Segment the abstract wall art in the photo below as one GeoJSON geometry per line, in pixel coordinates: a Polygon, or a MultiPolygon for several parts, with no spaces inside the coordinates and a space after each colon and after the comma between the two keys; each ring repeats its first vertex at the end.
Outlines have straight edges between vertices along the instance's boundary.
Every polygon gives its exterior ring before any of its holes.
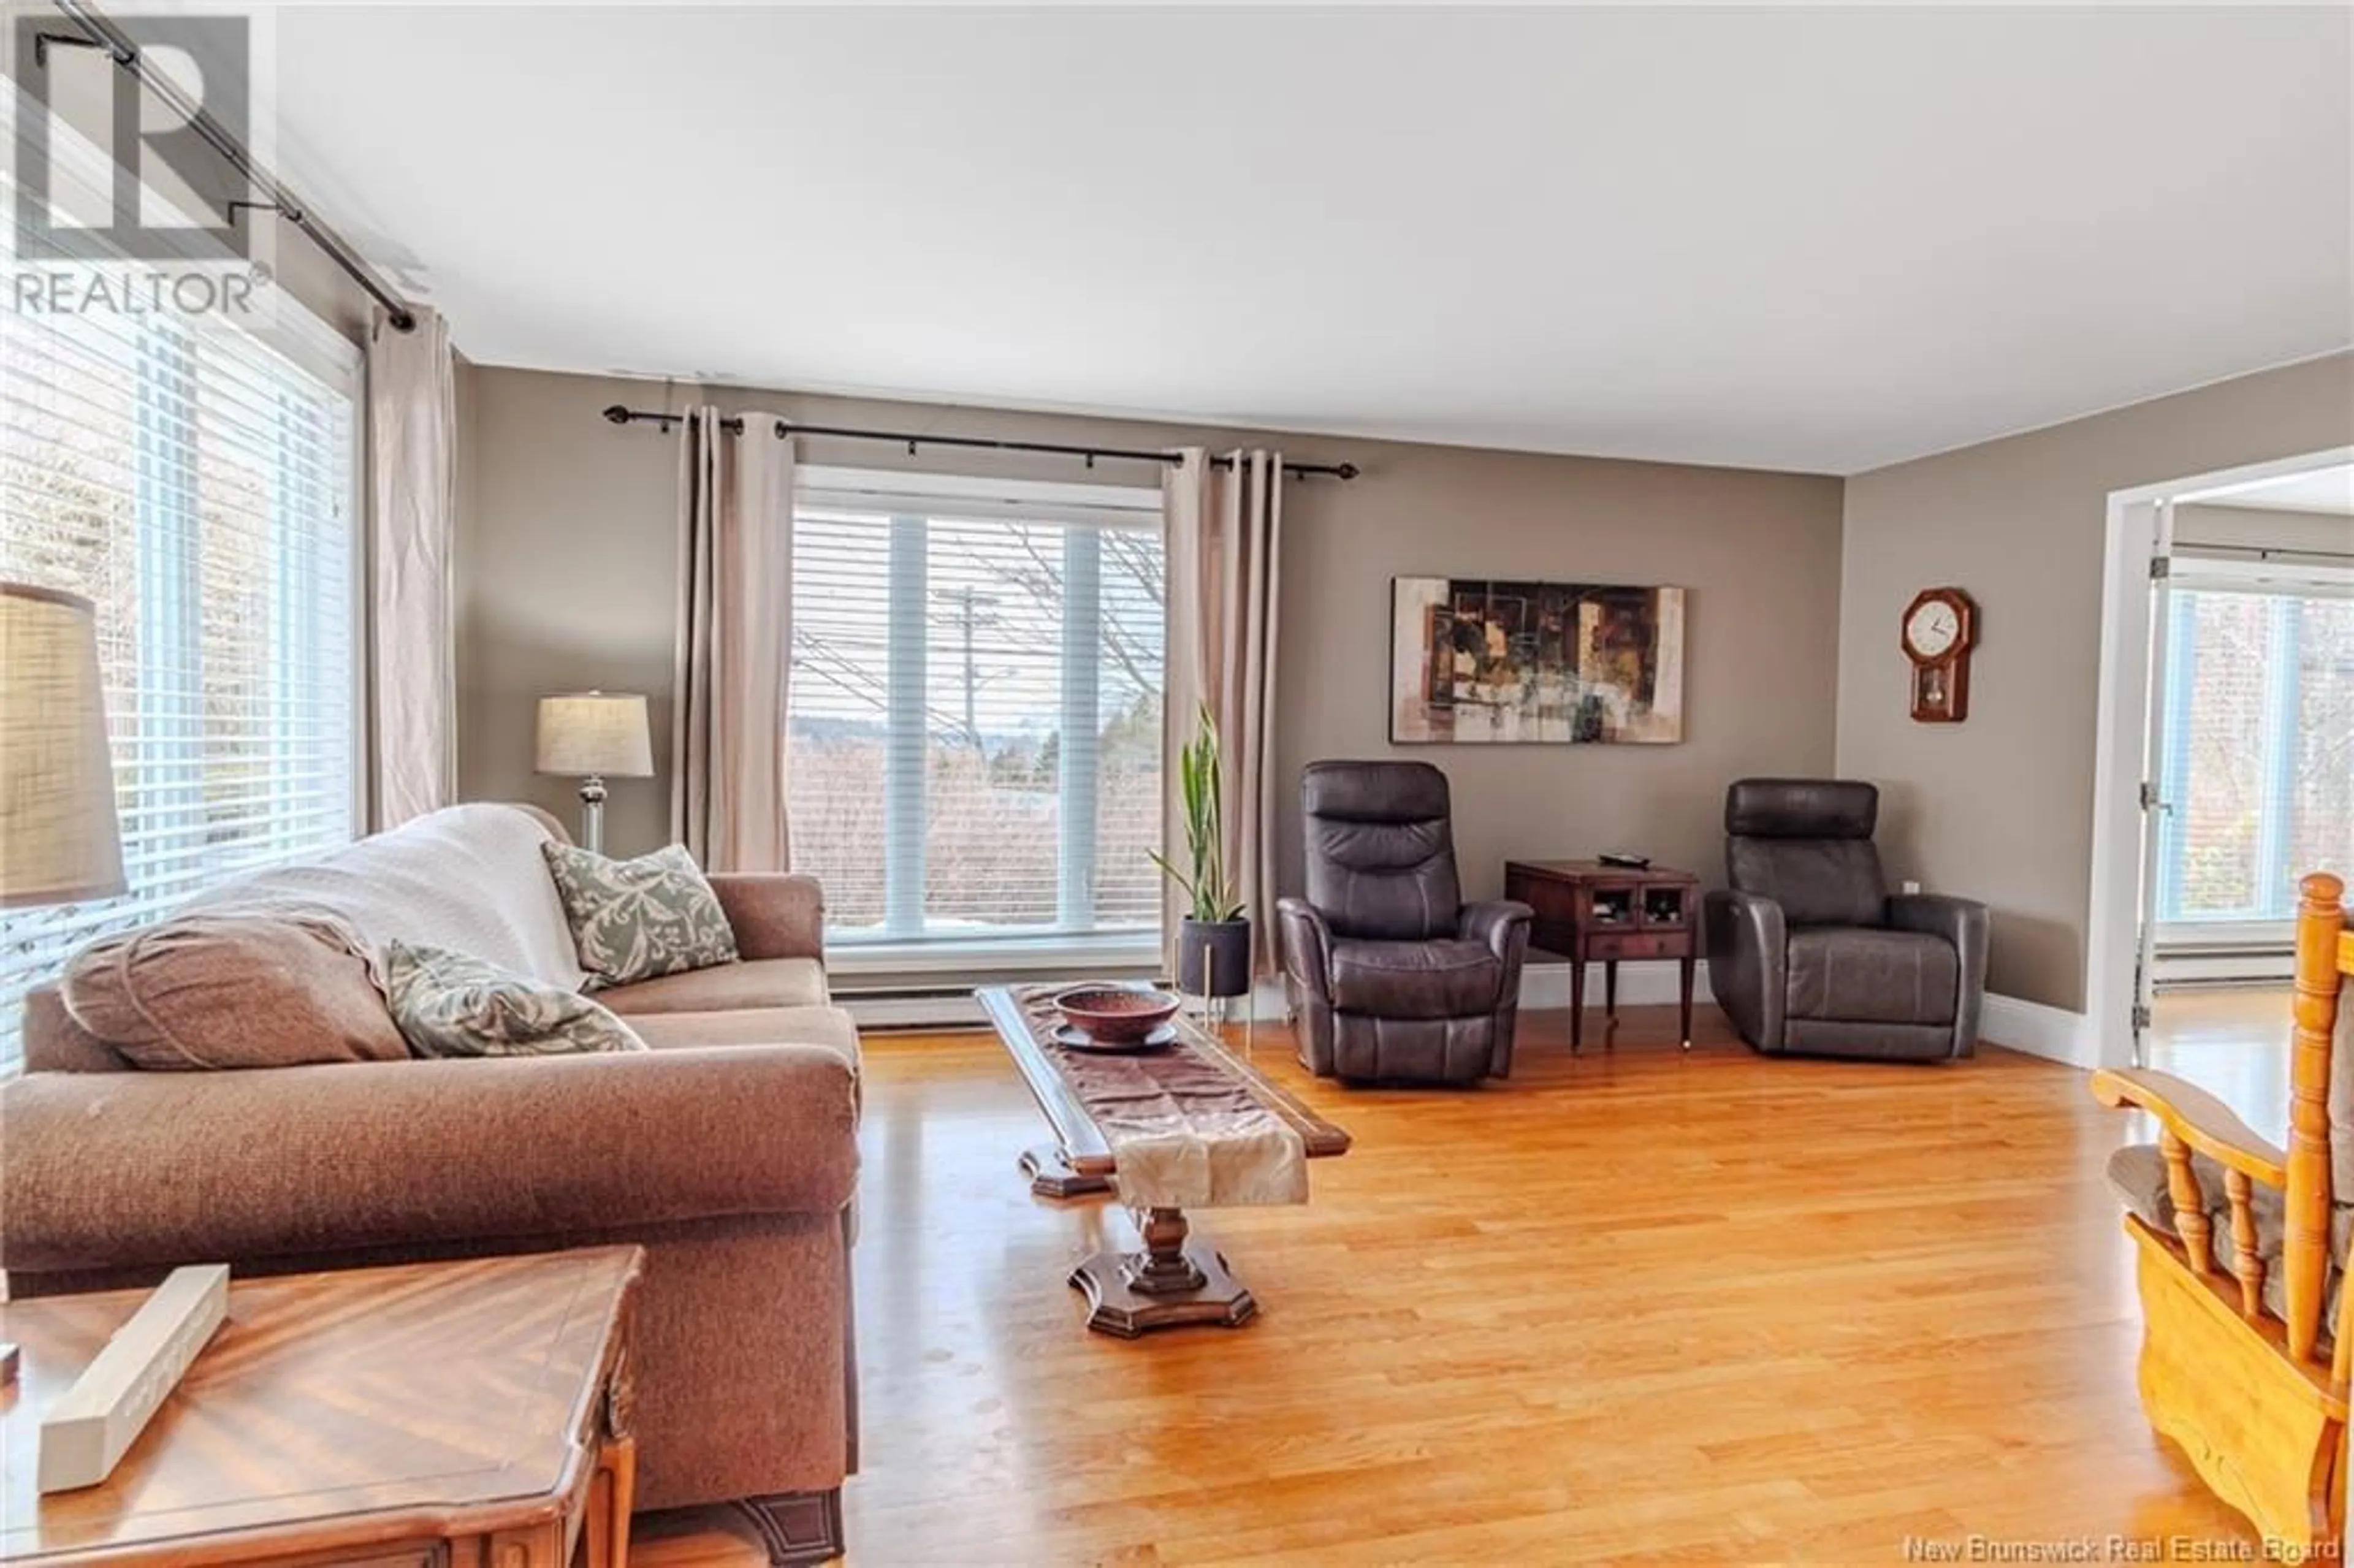
{"type": "Polygon", "coordinates": [[[1393,668],[1390,733],[1393,743],[1671,743],[1681,741],[1685,593],[1681,588],[1544,583],[1522,580],[1401,577],[1393,579],[1393,668]]]}

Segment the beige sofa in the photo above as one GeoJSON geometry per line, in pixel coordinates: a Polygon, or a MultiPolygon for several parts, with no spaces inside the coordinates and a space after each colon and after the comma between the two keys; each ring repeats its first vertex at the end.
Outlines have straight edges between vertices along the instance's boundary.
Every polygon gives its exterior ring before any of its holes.
{"type": "MultiPolygon", "coordinates": [[[[628,1242],[646,1247],[637,1377],[641,1508],[742,1501],[777,1563],[815,1561],[840,1550],[839,1488],[856,1462],[850,1246],[857,1159],[858,1037],[847,1015],[828,1004],[819,886],[806,876],[715,876],[743,961],[598,993],[655,1048],[645,1054],[469,1060],[362,1061],[238,1071],[140,1071],[75,1023],[53,991],[28,1004],[26,1074],[0,1089],[0,1265],[17,1297],[143,1282],[176,1263],[223,1260],[249,1274],[628,1242]]],[[[191,906],[221,913],[334,912],[376,945],[392,938],[458,948],[570,987],[582,977],[538,844],[563,830],[531,807],[457,806],[322,859],[228,884],[191,906]]]]}

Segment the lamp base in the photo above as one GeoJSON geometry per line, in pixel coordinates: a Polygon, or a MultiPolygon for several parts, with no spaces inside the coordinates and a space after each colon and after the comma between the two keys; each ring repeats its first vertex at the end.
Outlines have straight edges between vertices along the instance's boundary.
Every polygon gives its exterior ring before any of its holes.
{"type": "Polygon", "coordinates": [[[607,791],[602,777],[591,775],[583,780],[578,790],[582,805],[581,846],[592,853],[602,853],[602,818],[607,791]]]}

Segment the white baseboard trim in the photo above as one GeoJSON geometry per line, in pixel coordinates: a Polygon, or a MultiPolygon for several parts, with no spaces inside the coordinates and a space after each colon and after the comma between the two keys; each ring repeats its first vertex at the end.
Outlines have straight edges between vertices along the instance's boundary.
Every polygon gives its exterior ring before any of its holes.
{"type": "MultiPolygon", "coordinates": [[[[1622,1005],[1672,1005],[1678,1001],[1678,972],[1674,963],[1646,961],[1623,963],[1619,977],[1619,1001],[1622,1005]]],[[[1524,966],[1521,979],[1520,1004],[1522,1008],[1566,1010],[1570,1003],[1570,968],[1564,960],[1532,961],[1524,966]]],[[[1252,1012],[1258,1022],[1280,1022],[1286,1007],[1285,986],[1279,977],[1259,981],[1252,996],[1252,1012]]],[[[1589,1008],[1599,1010],[1603,1000],[1604,976],[1600,963],[1589,965],[1585,995],[1589,1008]]],[[[1693,997],[1695,1008],[1713,1003],[1705,959],[1696,965],[1693,997]]]]}
{"type": "MultiPolygon", "coordinates": [[[[1622,962],[1618,979],[1618,1001],[1621,1005],[1671,1005],[1679,1001],[1679,965],[1670,961],[1622,962]]],[[[1530,962],[1522,970],[1520,1006],[1529,1009],[1568,1009],[1571,1000],[1571,965],[1565,960],[1530,962]]],[[[1605,976],[1601,963],[1588,964],[1585,979],[1585,1000],[1589,1009],[1599,1009],[1603,1004],[1605,976]]],[[[1714,1002],[1705,959],[1696,963],[1693,991],[1694,1008],[1714,1002]]]]}
{"type": "MultiPolygon", "coordinates": [[[[938,992],[862,997],[854,993],[837,999],[861,1028],[954,1028],[979,1026],[987,1021],[968,990],[944,986],[938,992]]],[[[1679,977],[1675,964],[1655,961],[1622,963],[1619,978],[1619,1002],[1626,1006],[1672,1005],[1677,1001],[1679,977]]],[[[1565,1010],[1570,1004],[1570,969],[1566,961],[1529,962],[1522,971],[1521,1005],[1524,1008],[1565,1010]]],[[[1260,980],[1251,998],[1251,1012],[1258,1022],[1281,1021],[1286,1006],[1283,982],[1279,978],[1260,980]]],[[[1586,999],[1589,1008],[1598,1010],[1603,1002],[1604,976],[1600,963],[1588,965],[1586,999]]],[[[1705,959],[1696,965],[1693,997],[1695,1008],[1713,1004],[1705,959]]]]}
{"type": "Polygon", "coordinates": [[[1988,993],[1983,1001],[1979,1032],[1982,1041],[2088,1071],[2099,1065],[2097,1046],[2084,1014],[2001,994],[1988,993]]]}
{"type": "MultiPolygon", "coordinates": [[[[850,994],[837,996],[834,1003],[848,1012],[861,1029],[909,1030],[979,1028],[990,1022],[970,989],[946,986],[938,991],[884,996],[850,994]]],[[[1281,1021],[1284,1010],[1284,994],[1280,980],[1260,982],[1252,998],[1252,1010],[1258,1022],[1281,1021]]],[[[1242,1017],[1238,1001],[1232,1015],[1238,1022],[1242,1017]]],[[[1196,1012],[1196,1004],[1188,1001],[1187,1012],[1196,1012]]]]}
{"type": "MultiPolygon", "coordinates": [[[[2089,1071],[2100,1063],[2084,1014],[2003,995],[1988,993],[1982,1008],[1980,1036],[1985,1042],[2089,1071]]],[[[843,999],[843,1004],[862,1029],[980,1027],[987,1022],[970,992],[961,990],[928,995],[843,999]]],[[[1673,1004],[1677,1000],[1678,975],[1673,964],[1648,962],[1621,966],[1619,1001],[1629,1006],[1673,1004]]],[[[1566,1009],[1569,1004],[1569,966],[1564,961],[1528,964],[1522,977],[1521,1005],[1528,1009],[1566,1009]]],[[[1285,1001],[1280,980],[1262,980],[1250,1000],[1257,1022],[1274,1022],[1283,1018],[1285,1001]]],[[[1705,960],[1696,966],[1694,1006],[1713,1005],[1705,960]]],[[[1603,975],[1598,965],[1589,966],[1586,998],[1590,1010],[1602,1005],[1603,975]]]]}

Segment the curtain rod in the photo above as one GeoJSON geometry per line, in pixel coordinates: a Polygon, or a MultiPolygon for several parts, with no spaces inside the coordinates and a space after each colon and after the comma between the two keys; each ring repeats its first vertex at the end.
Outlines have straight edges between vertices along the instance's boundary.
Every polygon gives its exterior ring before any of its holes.
{"type": "MultiPolygon", "coordinates": [[[[1098,459],[1173,464],[1183,461],[1177,453],[1163,450],[1092,447],[1079,445],[799,424],[780,418],[775,421],[774,433],[780,440],[797,435],[884,441],[905,445],[912,456],[921,445],[1080,457],[1091,468],[1098,459]]],[[[642,422],[658,423],[665,433],[686,417],[681,414],[631,409],[618,403],[602,409],[603,418],[616,425],[642,422]]],[[[1327,476],[1348,482],[1362,471],[1354,463],[1320,464],[1286,461],[1283,469],[1293,477],[1327,476]]],[[[740,416],[723,418],[722,427],[741,435],[745,421],[740,416]]],[[[1211,459],[1219,469],[1233,466],[1231,458],[1211,459]]]]}
{"type": "Polygon", "coordinates": [[[2174,556],[2194,558],[2229,555],[2253,557],[2260,564],[2312,562],[2324,564],[2354,560],[2354,552],[2274,546],[2259,546],[2188,541],[2176,541],[2173,546],[2174,556]]]}
{"type": "Polygon", "coordinates": [[[406,334],[417,326],[416,313],[334,228],[313,216],[296,194],[260,165],[249,150],[166,75],[148,65],[138,45],[88,0],[54,0],[58,10],[85,35],[42,34],[36,41],[37,64],[45,64],[48,46],[100,48],[165,103],[219,155],[250,181],[263,200],[230,203],[229,216],[233,225],[239,208],[271,211],[292,224],[387,311],[390,325],[406,334]]]}

